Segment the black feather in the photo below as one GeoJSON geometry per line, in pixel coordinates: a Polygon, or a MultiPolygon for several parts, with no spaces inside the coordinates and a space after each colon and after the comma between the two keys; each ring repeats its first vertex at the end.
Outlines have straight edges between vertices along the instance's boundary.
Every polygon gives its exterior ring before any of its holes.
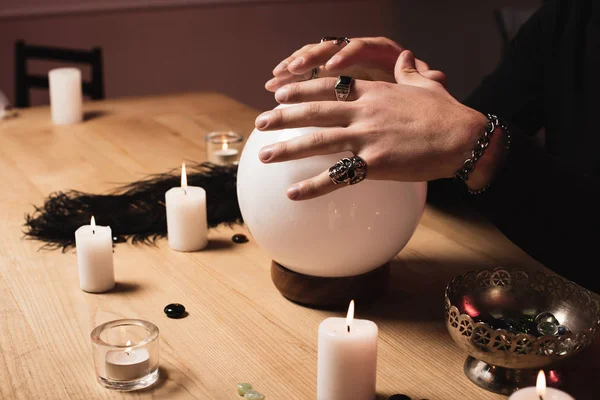
{"type": "MultiPolygon", "coordinates": [[[[175,168],[165,173],[150,175],[138,181],[121,186],[106,194],[92,194],[74,190],[51,193],[42,206],[35,206],[33,212],[25,216],[25,237],[44,242],[42,248],[66,250],[75,245],[75,232],[80,226],[89,224],[91,216],[95,217],[97,225],[111,226],[115,244],[129,240],[134,244],[140,243],[150,245],[167,235],[165,200],[165,194],[170,188],[180,186],[180,168],[175,168]]],[[[209,229],[224,224],[230,226],[243,223],[237,199],[236,183],[237,173],[237,165],[218,165],[206,163],[186,165],[188,185],[205,188],[207,195],[207,216],[209,229]]]]}

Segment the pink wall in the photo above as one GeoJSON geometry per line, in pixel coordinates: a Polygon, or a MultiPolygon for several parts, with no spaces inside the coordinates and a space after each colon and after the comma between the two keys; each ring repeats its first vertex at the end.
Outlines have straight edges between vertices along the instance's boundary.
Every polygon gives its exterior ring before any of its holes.
{"type": "MultiPolygon", "coordinates": [[[[13,42],[19,38],[37,44],[86,48],[96,45],[104,48],[106,97],[202,90],[220,91],[259,109],[271,108],[274,104],[273,97],[262,88],[276,63],[295,49],[324,35],[369,36],[386,36],[394,39],[415,51],[416,55],[448,74],[450,91],[459,98],[465,96],[485,74],[493,69],[500,55],[500,38],[492,17],[492,9],[511,3],[509,0],[499,1],[464,0],[456,3],[437,0],[419,1],[283,1],[263,2],[107,11],[58,15],[11,17],[0,18],[0,88],[13,100],[13,42]]],[[[35,104],[47,103],[47,93],[41,92],[33,94],[35,104]]],[[[514,1],[519,7],[536,6],[540,1],[514,1]]],[[[53,65],[41,64],[32,69],[43,72],[53,65]]]]}

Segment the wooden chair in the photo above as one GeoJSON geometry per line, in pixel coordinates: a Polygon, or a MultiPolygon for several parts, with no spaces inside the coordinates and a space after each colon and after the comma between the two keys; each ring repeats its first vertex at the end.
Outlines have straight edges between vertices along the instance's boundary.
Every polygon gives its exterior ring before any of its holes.
{"type": "Polygon", "coordinates": [[[30,102],[29,89],[34,88],[49,89],[49,80],[47,75],[39,75],[29,74],[27,66],[28,60],[36,59],[39,60],[48,60],[87,65],[91,66],[91,80],[82,82],[82,91],[83,95],[95,100],[104,99],[103,62],[102,48],[95,47],[90,50],[80,50],[55,47],[51,47],[31,45],[26,44],[22,39],[15,43],[15,107],[30,107],[30,102]]]}

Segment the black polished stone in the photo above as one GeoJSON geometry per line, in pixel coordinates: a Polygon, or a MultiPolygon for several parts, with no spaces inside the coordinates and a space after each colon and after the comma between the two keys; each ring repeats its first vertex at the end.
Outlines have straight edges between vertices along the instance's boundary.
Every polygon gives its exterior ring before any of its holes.
{"type": "Polygon", "coordinates": [[[248,242],[248,239],[246,235],[242,234],[236,234],[232,236],[232,241],[235,243],[244,243],[248,242]]]}
{"type": "Polygon", "coordinates": [[[412,399],[408,396],[403,394],[394,394],[387,399],[390,400],[410,400],[412,399]]]}
{"type": "Polygon", "coordinates": [[[173,303],[168,305],[164,308],[164,310],[165,314],[170,318],[180,318],[184,316],[185,316],[185,307],[181,304],[177,303],[173,303]]]}
{"type": "Polygon", "coordinates": [[[566,326],[560,325],[559,324],[557,334],[559,335],[563,335],[569,333],[570,333],[570,331],[566,326]]]}

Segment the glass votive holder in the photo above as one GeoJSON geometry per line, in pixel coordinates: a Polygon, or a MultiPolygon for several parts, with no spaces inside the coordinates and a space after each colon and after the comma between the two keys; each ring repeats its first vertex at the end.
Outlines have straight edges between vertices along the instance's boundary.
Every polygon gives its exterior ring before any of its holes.
{"type": "Polygon", "coordinates": [[[237,133],[232,131],[214,131],[216,132],[211,132],[206,135],[206,141],[207,161],[217,165],[221,165],[238,164],[243,145],[243,137],[237,133]]]}
{"type": "Polygon", "coordinates": [[[133,319],[121,319],[102,324],[96,327],[91,334],[96,375],[98,382],[105,388],[122,391],[131,391],[145,388],[156,382],[159,376],[159,328],[148,321],[133,319]]]}

